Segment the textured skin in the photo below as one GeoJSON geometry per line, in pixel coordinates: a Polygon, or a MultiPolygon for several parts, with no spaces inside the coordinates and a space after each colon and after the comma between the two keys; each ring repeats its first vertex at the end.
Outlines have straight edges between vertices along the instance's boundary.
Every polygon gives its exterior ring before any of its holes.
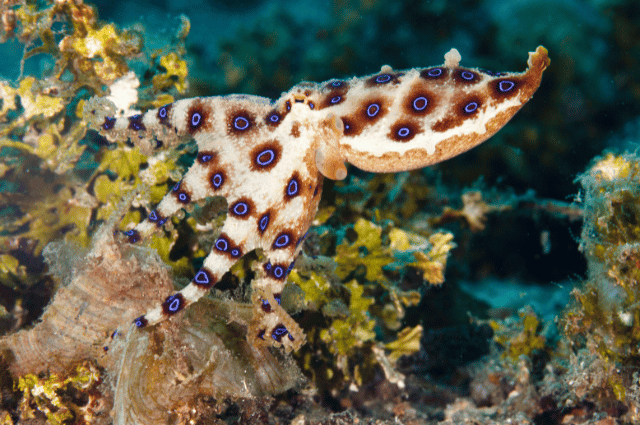
{"type": "Polygon", "coordinates": [[[445,56],[445,64],[439,67],[395,71],[385,65],[378,74],[366,77],[297,85],[275,102],[260,97],[239,95],[185,99],[135,117],[111,118],[108,111],[114,107],[102,98],[88,101],[86,119],[112,140],[160,140],[169,145],[184,136],[194,137],[199,152],[195,162],[177,185],[135,230],[127,232],[130,242],[135,242],[163,225],[167,218],[188,204],[209,196],[223,196],[228,200],[229,212],[220,237],[191,284],[136,320],[138,326],[153,325],[201,298],[239,258],[258,247],[264,251],[264,260],[253,283],[254,317],[247,335],[253,343],[283,346],[288,350],[299,348],[306,338],[298,325],[279,305],[280,296],[289,271],[301,248],[301,243],[316,213],[321,194],[323,177],[342,180],[346,175],[345,161],[372,172],[394,172],[418,168],[445,160],[468,150],[492,136],[528,101],[539,86],[543,71],[549,64],[546,48],[540,47],[529,56],[529,69],[522,73],[496,73],[459,67],[460,54],[454,49],[445,56]]]}

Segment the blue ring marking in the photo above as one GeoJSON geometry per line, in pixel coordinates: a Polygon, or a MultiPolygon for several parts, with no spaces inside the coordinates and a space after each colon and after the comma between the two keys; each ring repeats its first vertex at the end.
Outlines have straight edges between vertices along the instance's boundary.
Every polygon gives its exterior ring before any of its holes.
{"type": "Polygon", "coordinates": [[[256,158],[256,162],[261,166],[267,166],[272,163],[275,158],[275,152],[271,149],[266,149],[258,154],[256,158]],[[264,156],[262,155],[270,155],[270,158],[267,160],[260,159],[264,156]]]}
{"type": "Polygon", "coordinates": [[[238,202],[237,204],[233,206],[233,213],[239,216],[242,216],[247,214],[249,210],[248,204],[247,204],[243,202],[238,202]]]}
{"type": "Polygon", "coordinates": [[[338,87],[342,87],[346,84],[342,81],[333,81],[331,84],[331,86],[338,88],[338,87]]]}
{"type": "Polygon", "coordinates": [[[379,113],[380,109],[379,105],[375,103],[372,104],[367,107],[367,108],[366,112],[369,117],[374,117],[379,113]],[[372,110],[373,108],[373,112],[372,110]]]}
{"type": "Polygon", "coordinates": [[[232,252],[230,252],[233,257],[239,257],[240,255],[240,251],[236,248],[235,248],[230,251],[232,252]]]}
{"type": "Polygon", "coordinates": [[[194,282],[199,285],[203,286],[207,286],[211,284],[211,281],[208,273],[202,270],[200,270],[194,277],[194,282]]]}
{"type": "Polygon", "coordinates": [[[224,237],[219,237],[216,241],[215,243],[215,247],[218,251],[225,252],[229,249],[229,243],[224,237]]]}
{"type": "Polygon", "coordinates": [[[289,181],[287,188],[287,195],[292,196],[293,196],[297,195],[299,191],[298,184],[297,180],[295,178],[289,181]]]}
{"type": "Polygon", "coordinates": [[[468,81],[472,81],[475,77],[475,74],[469,71],[463,71],[459,74],[461,78],[468,81]]]}
{"type": "Polygon", "coordinates": [[[200,161],[204,163],[209,162],[213,157],[213,155],[209,154],[205,154],[200,157],[200,161]]]}
{"type": "Polygon", "coordinates": [[[266,312],[266,313],[270,313],[271,311],[271,307],[270,303],[266,300],[263,299],[262,301],[262,305],[261,306],[262,310],[266,312]]]}
{"type": "Polygon", "coordinates": [[[243,131],[248,129],[250,125],[249,121],[246,117],[239,116],[234,119],[233,123],[234,127],[235,128],[240,131],[243,131]]]}
{"type": "Polygon", "coordinates": [[[380,75],[375,78],[375,82],[380,84],[384,84],[389,82],[390,80],[391,82],[392,76],[389,74],[383,74],[381,75],[380,75]]]}
{"type": "Polygon", "coordinates": [[[274,247],[277,248],[281,248],[285,247],[289,244],[290,240],[290,238],[288,234],[280,234],[276,239],[274,243],[274,247]]]}
{"type": "Polygon", "coordinates": [[[313,110],[315,106],[313,102],[309,102],[308,104],[310,108],[311,109],[313,110]]]}
{"type": "Polygon", "coordinates": [[[216,173],[211,179],[211,181],[213,185],[216,189],[220,188],[224,181],[223,175],[220,173],[216,173]]]}
{"type": "Polygon", "coordinates": [[[273,294],[274,299],[275,299],[279,306],[280,304],[281,306],[281,294],[273,294]]]}
{"type": "Polygon", "coordinates": [[[342,96],[337,96],[333,97],[330,101],[332,104],[336,104],[340,102],[342,100],[342,96]]]}
{"type": "Polygon", "coordinates": [[[430,77],[438,77],[442,75],[443,73],[443,72],[442,68],[434,68],[427,71],[427,75],[430,77]]]}
{"type": "Polygon", "coordinates": [[[157,212],[154,210],[155,211],[151,211],[148,217],[149,220],[153,222],[156,222],[158,219],[157,212]]]}
{"type": "Polygon", "coordinates": [[[289,111],[291,110],[291,103],[288,99],[286,102],[286,110],[289,111]]]}
{"type": "Polygon", "coordinates": [[[198,112],[194,112],[192,115],[190,120],[192,128],[193,127],[198,127],[201,123],[202,119],[202,115],[198,112]]]}
{"type": "Polygon", "coordinates": [[[414,100],[412,105],[414,110],[418,111],[422,111],[427,107],[428,103],[428,99],[424,96],[420,96],[414,100]],[[422,106],[419,106],[418,101],[423,102],[422,106]]]}
{"type": "Polygon", "coordinates": [[[110,130],[114,127],[116,122],[116,118],[114,117],[105,117],[105,120],[102,126],[104,130],[110,130]]]}
{"type": "Polygon", "coordinates": [[[266,271],[271,270],[272,266],[270,262],[270,261],[265,264],[265,269],[268,270],[266,271]]]}
{"type": "Polygon", "coordinates": [[[180,299],[176,298],[174,299],[173,299],[168,307],[169,310],[173,312],[178,311],[180,307],[181,303],[180,304],[180,299]]]}
{"type": "Polygon", "coordinates": [[[187,203],[190,201],[190,197],[184,192],[180,192],[177,196],[180,202],[187,203]]]}
{"type": "Polygon", "coordinates": [[[272,273],[274,274],[272,275],[278,279],[280,279],[284,276],[285,272],[283,267],[281,266],[275,266],[272,273]]]}
{"type": "Polygon", "coordinates": [[[271,337],[278,342],[280,342],[282,338],[282,337],[289,333],[288,332],[288,331],[284,325],[280,324],[279,324],[273,329],[271,337]]]}
{"type": "Polygon", "coordinates": [[[465,105],[464,109],[465,113],[469,113],[468,114],[475,112],[478,108],[479,106],[477,102],[471,102],[466,105],[465,105]]]}
{"type": "Polygon", "coordinates": [[[174,191],[174,192],[179,190],[181,183],[181,181],[178,182],[173,186],[172,191],[174,191]]]}
{"type": "Polygon", "coordinates": [[[263,215],[260,220],[259,223],[259,227],[260,231],[264,232],[269,224],[270,218],[269,214],[268,213],[264,215],[263,215]]]}
{"type": "Polygon", "coordinates": [[[133,116],[129,117],[130,122],[129,125],[129,129],[132,129],[136,131],[141,131],[139,130],[144,129],[144,126],[140,120],[142,115],[138,114],[133,116]]]}
{"type": "Polygon", "coordinates": [[[168,218],[164,218],[160,220],[157,223],[158,226],[161,226],[167,222],[168,218]]]}
{"type": "Polygon", "coordinates": [[[278,112],[273,112],[268,116],[268,120],[272,123],[276,123],[280,121],[280,116],[276,113],[278,112]]]}
{"type": "Polygon", "coordinates": [[[498,90],[503,93],[506,93],[512,90],[515,86],[515,82],[507,80],[503,80],[498,83],[498,90]],[[502,85],[506,83],[506,87],[502,85]]]}
{"type": "Polygon", "coordinates": [[[161,119],[163,119],[167,117],[167,108],[168,107],[164,106],[160,108],[158,112],[158,117],[161,119]]]}
{"type": "Polygon", "coordinates": [[[411,133],[411,130],[407,127],[401,127],[397,132],[398,137],[404,138],[408,137],[411,133]]]}
{"type": "Polygon", "coordinates": [[[144,316],[140,316],[134,320],[134,325],[135,323],[136,327],[140,328],[144,327],[148,325],[148,321],[147,320],[144,316]]]}

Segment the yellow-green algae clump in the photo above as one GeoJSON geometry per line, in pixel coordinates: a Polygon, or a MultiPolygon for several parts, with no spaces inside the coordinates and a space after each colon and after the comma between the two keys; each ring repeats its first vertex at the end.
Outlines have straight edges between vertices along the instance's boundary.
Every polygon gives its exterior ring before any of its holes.
{"type": "MultiPolygon", "coordinates": [[[[588,261],[588,278],[583,288],[575,289],[573,293],[578,303],[565,314],[563,320],[564,330],[574,350],[585,350],[591,355],[595,355],[614,368],[638,367],[640,362],[640,158],[634,154],[608,154],[597,159],[591,168],[579,178],[583,186],[584,223],[581,247],[588,261]]],[[[624,401],[625,393],[620,376],[607,372],[609,366],[602,366],[606,369],[600,372],[611,377],[608,381],[611,391],[618,400],[624,401]]]]}
{"type": "MultiPolygon", "coordinates": [[[[143,31],[136,29],[122,30],[112,24],[99,21],[94,7],[75,1],[37,2],[16,1],[2,7],[3,41],[14,38],[26,46],[22,63],[15,64],[22,69],[29,58],[47,56],[53,64],[42,76],[20,75],[17,81],[0,81],[2,104],[0,111],[0,255],[0,283],[13,288],[27,288],[42,279],[42,269],[33,265],[47,243],[61,237],[86,247],[92,229],[110,215],[123,195],[135,188],[147,187],[152,202],[158,201],[168,188],[169,171],[175,167],[171,161],[151,161],[136,148],[118,146],[114,149],[99,149],[87,136],[87,124],[80,119],[85,99],[95,95],[119,96],[122,107],[139,106],[144,108],[173,101],[175,96],[184,93],[187,86],[184,41],[190,27],[185,17],[167,44],[171,51],[145,49],[143,31]],[[142,63],[151,76],[139,79],[129,66],[132,60],[142,63]],[[134,92],[129,100],[125,94],[134,92]]],[[[167,260],[171,239],[160,237],[156,243],[167,260]]],[[[140,218],[140,212],[133,210],[123,219],[123,226],[140,218]]],[[[184,260],[179,266],[186,269],[184,260]]]]}
{"type": "MultiPolygon", "coordinates": [[[[444,281],[444,271],[449,250],[454,247],[451,233],[437,232],[428,237],[400,229],[387,222],[384,227],[359,217],[352,226],[347,226],[347,233],[353,232],[352,238],[347,238],[335,247],[335,253],[332,258],[313,260],[310,265],[295,268],[288,279],[302,289],[302,307],[305,311],[301,321],[309,342],[298,354],[303,370],[312,375],[314,382],[321,388],[337,389],[346,384],[356,388],[371,379],[377,367],[381,367],[390,381],[403,385],[403,378],[394,369],[394,365],[400,356],[418,352],[422,326],[402,326],[407,307],[417,306],[421,298],[420,288],[401,290],[397,284],[401,275],[400,270],[409,267],[419,270],[426,282],[437,285],[444,281]]],[[[318,236],[322,239],[324,231],[321,225],[318,236]]],[[[327,217],[322,209],[317,217],[327,217]]]]}

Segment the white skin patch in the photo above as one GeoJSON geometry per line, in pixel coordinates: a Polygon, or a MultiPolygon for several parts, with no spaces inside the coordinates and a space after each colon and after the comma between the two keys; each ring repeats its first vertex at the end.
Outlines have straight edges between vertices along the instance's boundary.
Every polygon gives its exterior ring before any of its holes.
{"type": "MultiPolygon", "coordinates": [[[[85,118],[111,140],[131,140],[142,145],[156,137],[170,147],[190,135],[195,139],[200,155],[184,176],[181,188],[189,197],[170,192],[128,238],[133,242],[160,228],[165,220],[189,203],[211,196],[225,196],[230,207],[239,200],[250,200],[248,207],[236,209],[242,216],[228,216],[220,232],[226,239],[215,244],[202,269],[191,284],[182,290],[179,311],[198,300],[243,255],[257,248],[263,249],[264,262],[256,266],[257,276],[253,283],[254,317],[246,336],[252,343],[282,346],[288,351],[298,349],[305,341],[304,333],[279,304],[280,295],[290,269],[301,249],[301,238],[306,234],[317,211],[323,177],[338,179],[346,177],[344,163],[348,162],[364,170],[379,172],[395,172],[418,168],[445,160],[478,145],[499,130],[533,95],[549,62],[546,49],[540,47],[528,57],[529,69],[521,73],[494,73],[459,67],[461,56],[455,48],[446,53],[444,66],[398,71],[384,65],[379,73],[365,77],[319,83],[300,83],[274,103],[262,97],[243,95],[178,100],[165,108],[148,111],[140,118],[145,128],[135,128],[127,117],[113,118],[114,105],[104,99],[91,99],[85,108],[85,118]],[[258,155],[271,145],[274,154],[258,155]],[[211,283],[203,278],[205,272],[211,276],[211,283]]],[[[136,324],[152,325],[175,313],[176,302],[168,302],[140,317],[136,324]]]]}

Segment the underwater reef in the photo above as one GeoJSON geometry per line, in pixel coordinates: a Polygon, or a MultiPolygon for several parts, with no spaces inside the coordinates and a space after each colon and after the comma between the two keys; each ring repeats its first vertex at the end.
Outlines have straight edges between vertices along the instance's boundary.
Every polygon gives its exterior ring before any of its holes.
{"type": "Polygon", "coordinates": [[[10,0],[0,4],[2,61],[0,74],[0,424],[214,423],[277,424],[628,424],[640,422],[640,309],[638,287],[640,220],[640,158],[638,154],[640,103],[640,8],[634,1],[401,1],[397,2],[336,0],[326,3],[253,1],[244,6],[226,1],[205,1],[199,9],[189,2],[108,2],[10,0]],[[119,234],[146,218],[197,157],[194,143],[182,140],[145,149],[137,141],[113,143],[92,129],[82,114],[92,97],[106,97],[127,117],[186,98],[234,93],[275,98],[298,83],[373,74],[385,63],[396,69],[437,65],[453,46],[462,52],[463,64],[494,70],[522,69],[523,53],[544,44],[552,61],[534,98],[490,141],[456,158],[428,168],[394,174],[371,174],[350,166],[344,181],[326,180],[319,209],[281,295],[281,305],[306,334],[306,342],[294,353],[247,343],[253,310],[251,287],[262,253],[248,254],[224,275],[210,294],[169,320],[142,331],[130,326],[133,320],[188,284],[216,242],[229,205],[214,197],[190,205],[137,245],[125,244],[119,234]]]}

